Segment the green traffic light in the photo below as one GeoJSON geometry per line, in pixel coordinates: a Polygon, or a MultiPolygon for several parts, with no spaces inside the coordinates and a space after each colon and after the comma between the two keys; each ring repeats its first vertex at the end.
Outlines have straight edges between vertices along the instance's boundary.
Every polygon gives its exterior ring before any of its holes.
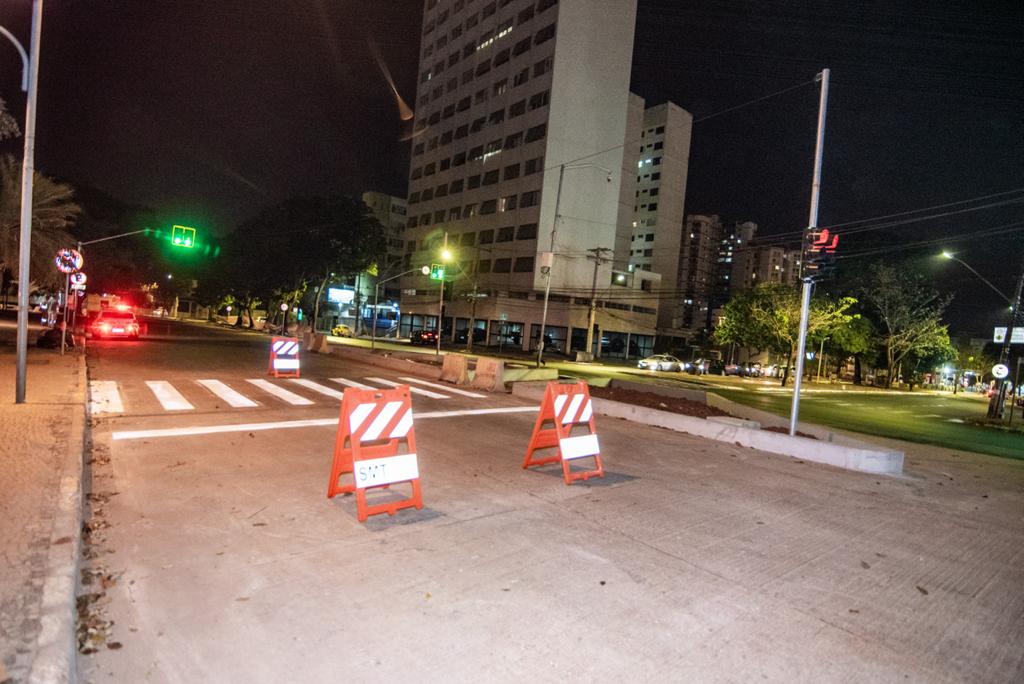
{"type": "Polygon", "coordinates": [[[188,248],[193,248],[195,241],[195,228],[175,224],[172,228],[172,245],[188,248]]]}

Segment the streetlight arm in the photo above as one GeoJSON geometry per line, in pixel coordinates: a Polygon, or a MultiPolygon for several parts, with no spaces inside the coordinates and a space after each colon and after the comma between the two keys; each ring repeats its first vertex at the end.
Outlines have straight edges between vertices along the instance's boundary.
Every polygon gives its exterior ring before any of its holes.
{"type": "Polygon", "coordinates": [[[21,88],[23,92],[27,92],[29,85],[29,58],[24,48],[18,40],[7,30],[0,25],[0,33],[8,38],[14,45],[19,52],[23,63],[23,68],[21,88]]]}
{"type": "Polygon", "coordinates": [[[961,264],[975,275],[987,285],[1012,307],[1014,302],[989,281],[967,263],[960,259],[950,254],[946,257],[961,264]]]}
{"type": "Polygon", "coordinates": [[[146,228],[140,230],[128,232],[87,241],[81,241],[78,243],[79,247],[128,236],[147,232],[151,229],[146,228]]]}

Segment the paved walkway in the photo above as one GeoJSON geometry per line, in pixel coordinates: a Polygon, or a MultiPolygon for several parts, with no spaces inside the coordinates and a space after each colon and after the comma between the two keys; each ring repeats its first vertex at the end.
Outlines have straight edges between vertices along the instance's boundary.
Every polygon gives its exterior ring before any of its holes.
{"type": "Polygon", "coordinates": [[[0,682],[66,682],[74,662],[74,582],[79,544],[85,377],[84,359],[75,353],[61,357],[56,350],[29,349],[26,403],[15,404],[16,360],[12,335],[0,334],[0,515],[0,682]]]}

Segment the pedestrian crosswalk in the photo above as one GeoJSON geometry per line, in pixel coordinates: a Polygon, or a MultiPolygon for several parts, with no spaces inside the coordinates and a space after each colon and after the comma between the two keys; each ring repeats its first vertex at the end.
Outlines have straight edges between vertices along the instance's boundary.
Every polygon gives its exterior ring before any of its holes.
{"type": "Polygon", "coordinates": [[[212,378],[161,380],[149,380],[142,382],[120,382],[112,380],[95,380],[90,382],[89,412],[95,416],[161,412],[175,413],[228,408],[245,409],[283,407],[338,406],[345,388],[378,389],[409,385],[412,395],[427,400],[469,399],[476,400],[485,399],[488,395],[408,376],[401,376],[394,379],[376,376],[358,378],[334,377],[321,379],[295,378],[281,379],[253,378],[224,380],[212,378]]]}

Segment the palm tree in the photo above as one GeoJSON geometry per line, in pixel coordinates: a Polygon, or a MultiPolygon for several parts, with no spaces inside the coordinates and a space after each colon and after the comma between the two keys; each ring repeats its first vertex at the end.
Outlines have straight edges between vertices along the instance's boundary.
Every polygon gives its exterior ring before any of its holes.
{"type": "MultiPolygon", "coordinates": [[[[73,199],[73,189],[70,185],[53,180],[36,171],[33,176],[32,229],[30,264],[30,272],[33,282],[58,286],[62,281],[62,277],[53,265],[53,259],[59,249],[71,246],[74,238],[67,231],[75,222],[82,208],[73,199]]],[[[2,155],[0,159],[0,268],[6,268],[18,278],[19,258],[21,184],[21,165],[11,155],[2,155]]]]}

